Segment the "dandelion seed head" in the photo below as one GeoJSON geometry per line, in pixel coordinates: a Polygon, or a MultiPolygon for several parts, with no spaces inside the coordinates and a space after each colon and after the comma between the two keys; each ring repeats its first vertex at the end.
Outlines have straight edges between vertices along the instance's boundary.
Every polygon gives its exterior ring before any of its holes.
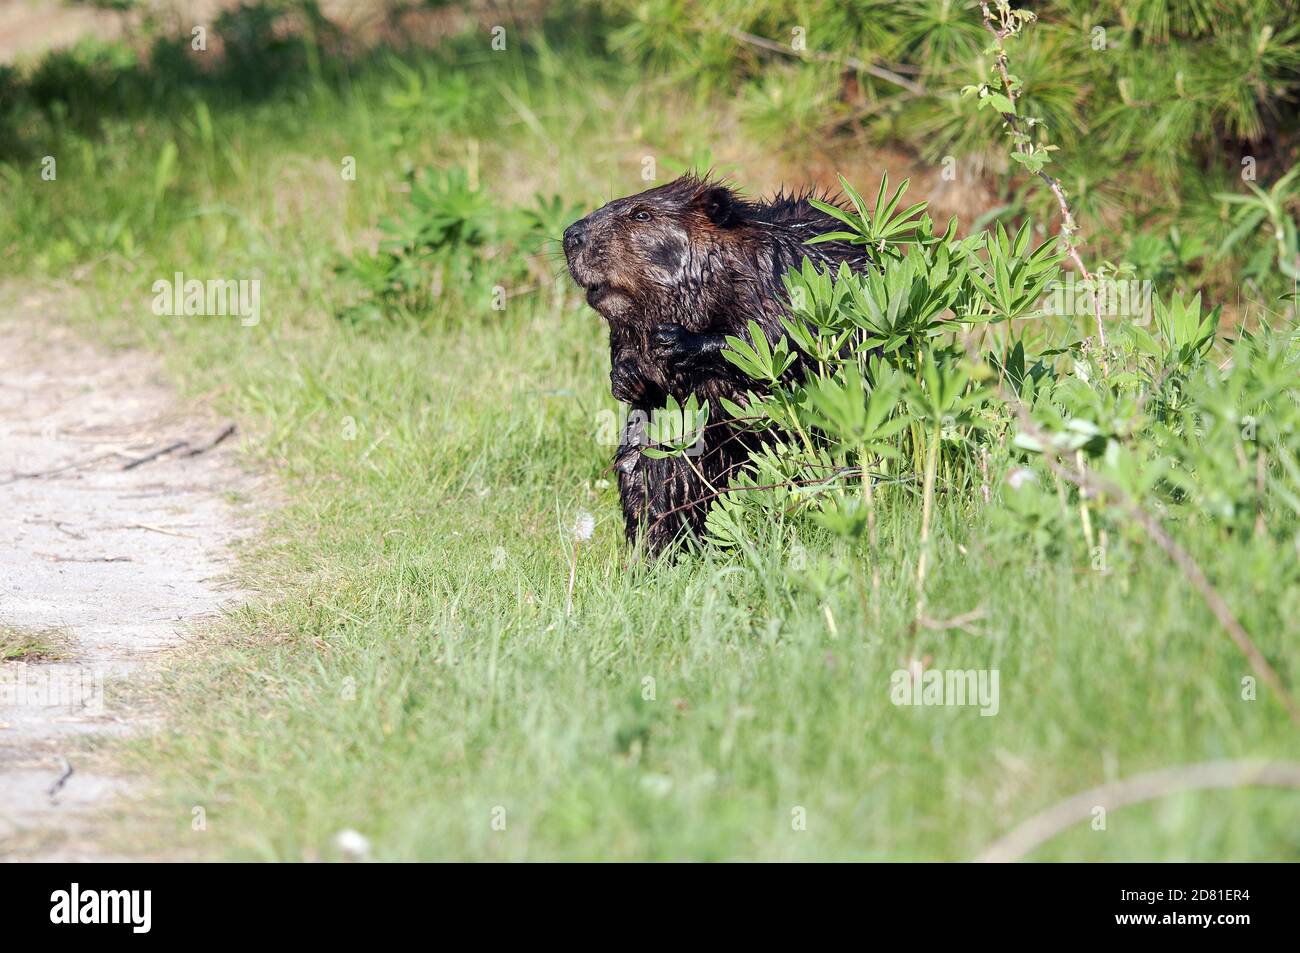
{"type": "Polygon", "coordinates": [[[574,539],[578,542],[586,542],[590,540],[594,533],[595,525],[595,519],[593,515],[589,513],[584,512],[578,514],[573,527],[573,533],[574,539]]]}
{"type": "Polygon", "coordinates": [[[371,844],[365,836],[353,829],[345,829],[338,832],[333,839],[333,845],[346,860],[354,862],[360,862],[368,859],[371,851],[371,844]]]}

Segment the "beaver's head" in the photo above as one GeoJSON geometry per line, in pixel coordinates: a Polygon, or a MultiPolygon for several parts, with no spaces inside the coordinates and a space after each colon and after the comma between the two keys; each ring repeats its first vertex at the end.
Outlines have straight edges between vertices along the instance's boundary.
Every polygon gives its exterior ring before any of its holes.
{"type": "Polygon", "coordinates": [[[586,290],[588,303],[610,321],[632,321],[641,313],[665,314],[712,297],[719,291],[710,285],[727,278],[719,266],[719,250],[744,222],[745,203],[728,187],[693,176],[685,176],[665,185],[609,203],[570,226],[564,233],[564,249],[572,278],[586,290]]]}

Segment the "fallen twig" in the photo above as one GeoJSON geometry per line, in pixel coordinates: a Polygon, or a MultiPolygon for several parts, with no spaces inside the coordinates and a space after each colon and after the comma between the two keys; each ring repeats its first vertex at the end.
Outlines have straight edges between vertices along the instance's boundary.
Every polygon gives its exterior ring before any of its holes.
{"type": "Polygon", "coordinates": [[[100,563],[112,563],[133,561],[132,557],[124,556],[94,557],[88,558],[66,557],[55,554],[41,553],[35,553],[35,555],[41,556],[54,562],[100,563]]]}
{"type": "Polygon", "coordinates": [[[79,540],[86,540],[86,535],[74,532],[65,528],[62,522],[51,519],[39,520],[25,519],[24,522],[34,525],[46,525],[51,526],[60,532],[72,538],[79,540]]]}
{"type": "Polygon", "coordinates": [[[1074,825],[1089,818],[1098,806],[1108,811],[1185,791],[1253,786],[1300,788],[1300,762],[1220,761],[1202,763],[1146,773],[1093,788],[1059,802],[1026,820],[981,852],[974,860],[979,863],[1002,863],[1016,861],[1074,825]]]}
{"type": "Polygon", "coordinates": [[[188,446],[188,441],[181,440],[141,457],[133,459],[122,466],[123,471],[130,470],[160,458],[170,453],[188,446]]]}
{"type": "Polygon", "coordinates": [[[201,538],[191,534],[181,533],[161,527],[149,524],[139,523],[127,524],[123,528],[132,529],[141,529],[157,533],[181,538],[196,539],[201,538]]]}
{"type": "Polygon", "coordinates": [[[83,460],[77,461],[44,471],[30,472],[15,472],[9,477],[0,482],[3,485],[16,482],[23,479],[38,479],[91,465],[107,458],[122,455],[116,451],[110,451],[83,460]]]}
{"type": "Polygon", "coordinates": [[[63,769],[60,775],[47,792],[48,797],[53,800],[58,792],[63,788],[74,772],[73,768],[66,758],[59,756],[63,769]]]}
{"type": "Polygon", "coordinates": [[[232,422],[224,427],[211,441],[204,445],[194,448],[183,455],[186,457],[193,457],[209,451],[231,436],[236,432],[236,424],[232,422]]]}
{"type": "Polygon", "coordinates": [[[928,630],[941,631],[957,628],[965,628],[969,623],[981,620],[987,616],[982,606],[975,609],[946,619],[934,619],[923,616],[917,619],[917,625],[928,630]]]}

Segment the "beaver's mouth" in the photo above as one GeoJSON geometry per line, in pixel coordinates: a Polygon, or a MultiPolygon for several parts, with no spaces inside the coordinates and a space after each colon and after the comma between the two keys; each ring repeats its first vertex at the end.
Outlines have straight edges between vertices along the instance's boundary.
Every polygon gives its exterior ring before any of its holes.
{"type": "Polygon", "coordinates": [[[594,308],[599,308],[600,304],[613,297],[624,296],[622,292],[605,282],[597,282],[588,286],[586,296],[588,304],[594,308]]]}

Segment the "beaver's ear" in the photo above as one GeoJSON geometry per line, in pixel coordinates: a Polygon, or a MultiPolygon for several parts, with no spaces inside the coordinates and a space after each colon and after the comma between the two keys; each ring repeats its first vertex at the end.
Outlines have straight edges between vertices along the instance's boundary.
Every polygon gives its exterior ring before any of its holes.
{"type": "Polygon", "coordinates": [[[714,225],[721,227],[729,227],[740,223],[741,216],[741,204],[732,190],[723,186],[711,186],[699,193],[696,199],[696,203],[714,225]]]}

